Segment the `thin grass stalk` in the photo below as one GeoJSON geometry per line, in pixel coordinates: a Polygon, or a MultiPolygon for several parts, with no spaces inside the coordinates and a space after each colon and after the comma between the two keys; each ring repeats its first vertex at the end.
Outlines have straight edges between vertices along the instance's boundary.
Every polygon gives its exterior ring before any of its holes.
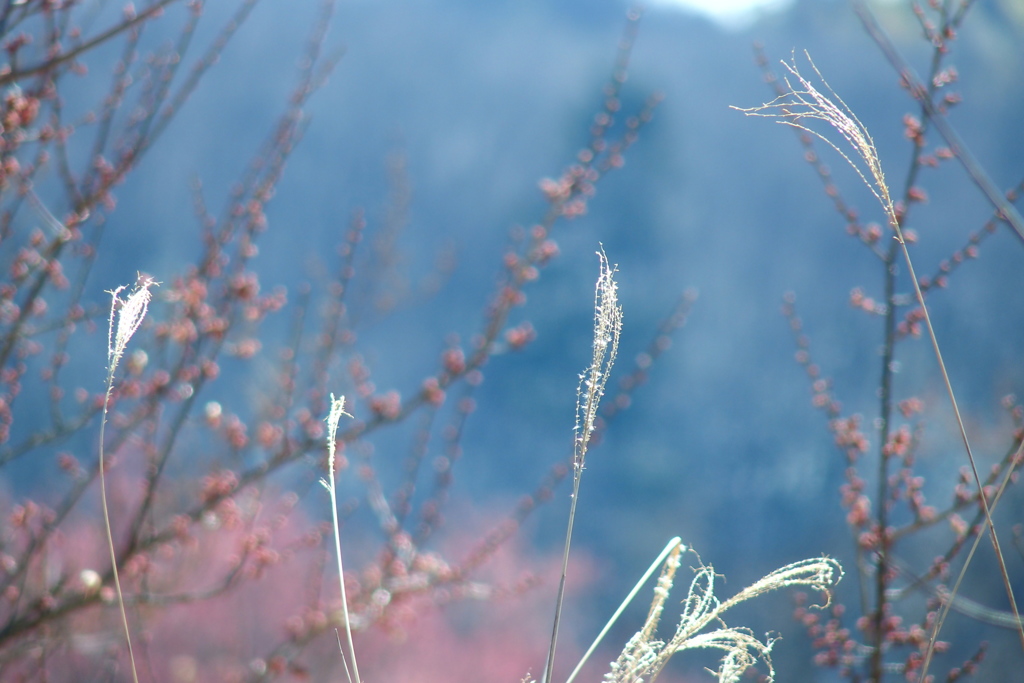
{"type": "Polygon", "coordinates": [[[573,471],[573,489],[564,547],[562,569],[557,593],[552,631],[542,683],[549,683],[552,678],[556,648],[566,582],[571,539],[578,498],[580,483],[590,439],[594,430],[600,401],[616,357],[622,324],[622,310],[617,301],[617,283],[613,280],[617,268],[610,266],[602,247],[599,253],[600,271],[595,290],[595,311],[592,360],[588,368],[581,376],[577,391],[577,417],[575,427],[573,471]]]}
{"type": "Polygon", "coordinates": [[[569,517],[563,551],[563,558],[562,569],[556,599],[556,605],[551,636],[545,666],[545,671],[541,683],[548,683],[551,679],[553,672],[554,660],[565,588],[567,577],[567,569],[571,540],[579,489],[580,477],[578,473],[574,475],[572,496],[569,517]]]}
{"type": "Polygon", "coordinates": [[[105,481],[104,466],[104,451],[102,443],[104,438],[108,404],[112,386],[112,372],[108,382],[107,394],[105,398],[100,430],[99,467],[101,503],[108,548],[112,564],[113,578],[118,601],[122,624],[127,645],[133,681],[139,683],[130,631],[126,613],[125,604],[117,567],[117,557],[113,542],[105,481]]]}
{"type": "MultiPolygon", "coordinates": [[[[1024,651],[1024,627],[1021,623],[1019,613],[1005,560],[995,527],[990,508],[966,431],[931,321],[917,277],[914,271],[908,250],[898,223],[893,215],[892,221],[896,231],[918,302],[922,309],[923,316],[946,389],[951,402],[960,434],[965,447],[973,477],[979,493],[979,501],[983,510],[987,526],[1011,609],[1018,623],[1017,633],[1024,651]]],[[[933,639],[929,647],[935,647],[933,639]]]]}
{"type": "MultiPolygon", "coordinates": [[[[937,619],[923,660],[921,680],[924,680],[933,657],[938,636],[949,612],[952,608],[968,567],[981,541],[981,534],[977,534],[951,590],[947,596],[939,596],[943,603],[943,607],[937,619]]],[[[998,504],[1016,469],[1015,465],[1024,457],[1024,439],[1022,439],[1004,474],[1003,479],[993,497],[993,502],[991,508],[993,512],[998,504]]],[[[1019,615],[1014,614],[1018,629],[1022,627],[1019,615]]],[[[983,492],[979,495],[984,496],[983,492]]]]}
{"type": "MultiPolygon", "coordinates": [[[[343,667],[345,672],[346,680],[352,683],[352,675],[350,669],[346,660],[343,655],[343,667]]],[[[337,641],[339,649],[339,652],[344,653],[344,651],[340,635],[340,633],[336,627],[335,632],[337,641]]]]}
{"type": "Polygon", "coordinates": [[[326,420],[328,424],[328,477],[319,481],[327,490],[331,498],[332,521],[335,545],[336,562],[338,568],[339,584],[348,652],[351,663],[352,673],[349,677],[349,667],[344,650],[341,650],[346,672],[350,682],[354,679],[355,683],[361,683],[355,652],[345,587],[340,538],[340,529],[335,482],[336,443],[338,424],[342,415],[352,417],[344,409],[344,395],[337,399],[331,393],[331,408],[326,420]]]}
{"type": "Polygon", "coordinates": [[[138,675],[122,589],[119,578],[117,553],[114,546],[105,479],[105,431],[113,389],[115,372],[130,339],[137,330],[146,314],[151,297],[149,287],[158,284],[149,278],[140,275],[136,287],[128,297],[122,300],[119,295],[126,287],[121,286],[109,292],[112,297],[108,331],[108,357],[106,385],[100,428],[98,457],[101,503],[108,548],[112,565],[112,573],[127,645],[133,681],[138,683],[138,675]]]}

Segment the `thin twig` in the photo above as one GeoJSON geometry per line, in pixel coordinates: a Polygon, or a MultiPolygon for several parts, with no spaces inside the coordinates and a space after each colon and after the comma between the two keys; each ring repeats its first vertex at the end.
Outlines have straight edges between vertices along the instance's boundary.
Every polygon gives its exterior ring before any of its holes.
{"type": "Polygon", "coordinates": [[[159,0],[158,2],[135,15],[110,28],[76,47],[60,54],[46,58],[43,62],[26,68],[12,71],[6,74],[0,75],[0,86],[15,82],[31,76],[51,70],[62,64],[72,61],[87,52],[97,47],[112,38],[152,18],[162,12],[163,8],[179,0],[159,0]]]}
{"type": "Polygon", "coordinates": [[[938,131],[972,179],[986,197],[1000,213],[1000,217],[1008,224],[1019,239],[1024,243],[1024,219],[1014,206],[1009,202],[983,169],[957,132],[927,94],[927,90],[914,70],[898,51],[863,0],[853,0],[854,9],[868,33],[906,84],[913,97],[920,102],[938,131]]]}

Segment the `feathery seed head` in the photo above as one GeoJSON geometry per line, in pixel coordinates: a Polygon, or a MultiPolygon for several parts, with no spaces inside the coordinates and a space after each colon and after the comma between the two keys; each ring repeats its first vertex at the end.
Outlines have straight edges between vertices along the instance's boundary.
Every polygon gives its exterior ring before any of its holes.
{"type": "Polygon", "coordinates": [[[109,292],[112,298],[108,335],[108,372],[112,374],[120,360],[129,341],[139,327],[146,314],[151,297],[149,287],[160,285],[150,277],[140,273],[134,288],[125,300],[119,297],[125,286],[121,286],[109,292]]]}
{"type": "Polygon", "coordinates": [[[628,643],[617,661],[613,663],[604,681],[619,683],[654,680],[674,654],[685,650],[712,649],[723,653],[716,676],[719,683],[736,683],[759,659],[768,667],[767,681],[773,680],[775,674],[770,655],[775,639],[758,640],[747,628],[727,626],[723,618],[724,613],[735,605],[762,594],[783,588],[798,586],[808,587],[821,592],[828,596],[843,574],[840,564],[829,558],[814,558],[791,564],[776,570],[731,598],[721,601],[714,595],[715,572],[711,566],[699,566],[685,598],[679,624],[672,638],[667,642],[657,639],[656,632],[667,592],[671,588],[681,553],[675,552],[666,559],[647,621],[644,626],[628,643]]]}
{"type": "Polygon", "coordinates": [[[851,110],[831,88],[805,50],[805,55],[826,94],[818,90],[813,83],[799,72],[794,55],[789,63],[783,62],[790,75],[795,78],[799,87],[795,87],[787,76],[784,81],[789,91],[769,102],[753,108],[731,107],[751,116],[760,116],[775,119],[777,123],[789,125],[816,136],[837,151],[857,173],[879,201],[899,239],[898,221],[874,142],[866,128],[851,110]],[[809,127],[804,121],[817,119],[826,122],[836,130],[854,151],[859,163],[849,156],[825,135],[809,127]]]}
{"type": "Polygon", "coordinates": [[[593,352],[591,364],[581,377],[577,393],[577,412],[574,466],[578,473],[582,469],[586,452],[594,426],[600,401],[616,357],[622,323],[622,309],[617,300],[617,284],[614,279],[617,268],[610,265],[602,248],[598,253],[600,261],[600,271],[595,290],[595,310],[593,352]]]}
{"type": "Polygon", "coordinates": [[[321,480],[324,486],[329,489],[333,486],[336,452],[336,442],[338,425],[342,415],[353,417],[344,410],[345,400],[344,394],[336,399],[332,392],[330,393],[331,405],[329,413],[326,419],[328,426],[328,435],[327,439],[328,457],[329,484],[327,480],[321,480]]]}

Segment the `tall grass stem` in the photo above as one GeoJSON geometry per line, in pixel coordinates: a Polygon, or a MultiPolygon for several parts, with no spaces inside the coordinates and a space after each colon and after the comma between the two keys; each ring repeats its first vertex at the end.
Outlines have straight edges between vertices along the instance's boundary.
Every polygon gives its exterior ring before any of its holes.
{"type": "Polygon", "coordinates": [[[146,314],[151,297],[148,287],[158,285],[150,278],[140,275],[135,288],[124,300],[119,297],[125,287],[121,286],[109,292],[112,297],[108,331],[108,356],[106,386],[100,428],[98,461],[102,512],[111,562],[111,568],[127,645],[133,681],[138,683],[137,669],[122,589],[119,578],[117,553],[114,546],[105,479],[105,433],[116,370],[129,341],[141,324],[146,314]]]}
{"type": "MultiPolygon", "coordinates": [[[[329,414],[326,420],[328,424],[328,478],[321,479],[321,483],[327,490],[331,498],[332,520],[336,559],[338,570],[340,592],[348,652],[351,662],[352,673],[349,680],[357,683],[361,683],[356,657],[353,639],[344,580],[344,576],[340,537],[340,528],[335,485],[335,473],[336,445],[338,424],[342,415],[352,417],[344,409],[344,396],[336,398],[331,393],[331,406],[329,414]]],[[[346,675],[348,675],[348,661],[345,662],[346,675]]],[[[343,660],[346,654],[342,651],[343,660]]]]}
{"type": "Polygon", "coordinates": [[[569,553],[582,473],[589,444],[594,429],[601,398],[616,357],[622,324],[622,310],[617,298],[617,284],[614,279],[616,268],[610,265],[602,248],[599,252],[600,271],[595,290],[595,310],[592,360],[586,371],[581,376],[577,391],[577,412],[575,428],[573,467],[573,489],[563,554],[562,570],[557,593],[552,631],[542,683],[550,683],[553,672],[555,654],[567,576],[569,553]]]}

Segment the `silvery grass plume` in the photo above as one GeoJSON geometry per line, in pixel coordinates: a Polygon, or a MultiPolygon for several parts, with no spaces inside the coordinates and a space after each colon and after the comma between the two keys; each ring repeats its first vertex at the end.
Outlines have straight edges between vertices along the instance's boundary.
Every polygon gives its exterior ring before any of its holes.
{"type": "Polygon", "coordinates": [[[331,407],[326,421],[328,425],[327,443],[328,453],[328,477],[320,480],[321,484],[326,488],[331,497],[332,515],[337,565],[339,574],[339,584],[348,651],[348,656],[351,660],[351,674],[349,670],[348,661],[339,639],[339,644],[348,680],[360,683],[360,679],[353,642],[351,624],[345,588],[340,538],[340,531],[335,484],[335,474],[337,435],[338,426],[341,416],[353,417],[344,411],[345,397],[335,398],[332,392],[331,397],[331,407]]]}
{"type": "Polygon", "coordinates": [[[761,106],[750,108],[731,107],[748,115],[770,118],[781,124],[789,125],[816,136],[835,150],[856,172],[878,200],[886,214],[888,221],[902,244],[903,237],[874,142],[867,129],[839,96],[833,91],[805,51],[805,55],[827,94],[822,93],[813,83],[800,74],[794,57],[783,65],[800,86],[795,88],[789,77],[783,77],[788,92],[761,106]],[[854,151],[856,159],[852,158],[825,135],[813,129],[804,121],[822,120],[837,131],[854,151]]]}
{"type": "MultiPolygon", "coordinates": [[[[805,50],[805,56],[828,95],[824,94],[799,72],[794,57],[784,65],[801,87],[797,88],[786,78],[788,92],[761,106],[747,109],[732,107],[748,115],[767,117],[813,134],[836,150],[855,170],[882,206],[906,264],[917,302],[921,309],[931,343],[955,416],[977,490],[984,491],[975,460],[919,281],[916,275],[904,235],[884,175],[876,147],[866,128],[827,83],[805,50]],[[849,156],[827,137],[805,125],[804,120],[823,120],[838,132],[855,152],[855,159],[849,156]]],[[[991,505],[984,494],[979,499],[1011,608],[1017,623],[1018,636],[1024,649],[1024,621],[1021,620],[991,513],[991,505]]],[[[939,631],[952,604],[952,599],[945,604],[931,637],[921,676],[924,681],[939,631]]],[[[960,585],[970,561],[964,563],[955,587],[960,585]]]]}
{"type": "Polygon", "coordinates": [[[773,681],[775,673],[770,656],[775,639],[767,636],[761,642],[748,628],[727,626],[722,615],[730,608],[745,601],[782,588],[805,587],[821,592],[825,597],[825,607],[830,602],[832,589],[844,575],[839,562],[829,558],[810,559],[788,565],[773,572],[722,603],[714,594],[715,573],[711,566],[700,566],[690,586],[677,630],[667,642],[657,638],[658,625],[680,564],[684,546],[677,545],[665,561],[654,591],[654,595],[648,616],[642,628],[629,641],[604,678],[607,683],[639,683],[654,681],[674,654],[685,651],[708,649],[724,651],[720,666],[715,674],[720,683],[735,683],[760,659],[768,668],[767,681],[773,681]]]}
{"type": "Polygon", "coordinates": [[[542,683],[551,681],[564,592],[572,533],[581,477],[589,444],[595,425],[599,405],[616,357],[622,324],[622,310],[617,298],[617,284],[613,278],[617,268],[610,265],[602,248],[598,253],[600,264],[599,276],[595,288],[595,303],[593,349],[592,359],[587,369],[581,376],[577,391],[577,412],[575,428],[573,468],[573,487],[569,517],[563,555],[563,566],[557,596],[552,634],[542,683]]]}
{"type": "Polygon", "coordinates": [[[122,591],[117,566],[117,557],[113,542],[105,482],[105,455],[104,450],[105,428],[116,369],[130,340],[140,326],[147,312],[151,298],[150,287],[159,285],[152,278],[139,274],[136,285],[125,300],[120,295],[127,287],[121,286],[108,292],[112,297],[108,331],[108,357],[106,386],[99,440],[99,473],[101,493],[101,502],[114,580],[127,644],[133,679],[137,683],[138,678],[122,591]]]}
{"type": "Polygon", "coordinates": [[[150,277],[140,274],[134,288],[125,300],[119,296],[127,287],[122,285],[108,292],[112,297],[108,334],[108,385],[112,384],[113,375],[130,339],[138,329],[147,312],[151,298],[150,287],[159,285],[150,277]]]}
{"type": "Polygon", "coordinates": [[[617,283],[613,280],[618,268],[609,265],[603,249],[597,253],[600,260],[600,272],[595,291],[595,313],[592,360],[586,372],[581,376],[577,391],[577,419],[575,427],[574,458],[574,475],[577,481],[583,468],[588,447],[594,428],[599,404],[616,358],[622,323],[622,310],[617,298],[617,283]]]}

